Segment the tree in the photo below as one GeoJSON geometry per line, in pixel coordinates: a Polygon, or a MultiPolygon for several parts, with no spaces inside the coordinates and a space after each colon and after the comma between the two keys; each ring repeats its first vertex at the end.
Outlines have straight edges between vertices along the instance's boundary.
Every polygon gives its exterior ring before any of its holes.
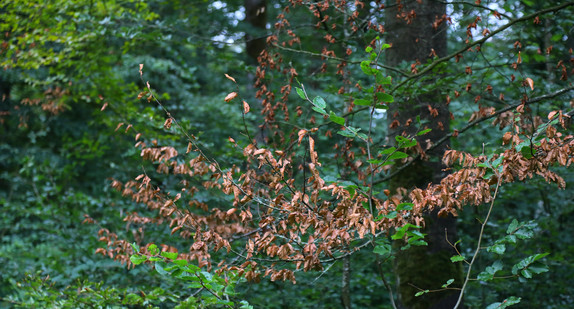
{"type": "MultiPolygon", "coordinates": [[[[420,300],[414,296],[421,287],[455,279],[456,284],[450,287],[461,288],[462,270],[459,264],[450,263],[450,257],[456,254],[457,250],[452,246],[457,240],[455,218],[450,214],[439,217],[437,209],[425,215],[425,228],[421,231],[426,234],[428,245],[399,251],[396,261],[395,272],[397,276],[399,298],[403,308],[453,308],[460,293],[453,289],[425,295],[420,300]]],[[[398,167],[401,171],[390,181],[390,187],[394,191],[398,188],[424,188],[431,184],[438,184],[445,176],[445,166],[441,160],[450,145],[448,139],[440,141],[450,129],[450,115],[447,104],[444,99],[444,91],[434,87],[426,91],[422,91],[409,97],[402,98],[403,102],[391,105],[388,110],[389,137],[392,141],[396,135],[415,136],[417,129],[417,122],[424,123],[425,128],[432,129],[428,134],[418,137],[417,141],[421,148],[428,151],[421,152],[417,161],[404,168],[398,167]]],[[[392,46],[386,54],[386,64],[395,67],[404,62],[415,65],[411,69],[416,72],[417,66],[447,55],[447,37],[446,4],[438,2],[400,2],[388,2],[385,14],[386,39],[392,46]]],[[[436,84],[442,72],[438,72],[422,82],[431,85],[436,84]]]]}
{"type": "MultiPolygon", "coordinates": [[[[421,52],[409,60],[420,60],[410,64],[410,73],[396,63],[402,51],[399,47],[389,54],[387,63],[379,64],[383,51],[390,48],[372,34],[361,37],[356,33],[365,28],[384,34],[381,25],[374,24],[376,10],[363,10],[365,4],[348,5],[336,1],[330,4],[309,4],[308,10],[317,20],[316,28],[324,33],[325,43],[317,48],[320,52],[291,48],[304,42],[287,17],[298,5],[283,10],[275,26],[278,32],[267,39],[272,47],[261,55],[256,84],[260,89],[257,96],[262,99],[265,128],[272,132],[263,145],[249,143],[253,138],[246,126],[244,133],[248,138],[242,146],[248,162],[256,165],[240,172],[237,167],[224,167],[215,160],[205,157],[192,138],[188,141],[197,154],[196,167],[217,180],[203,183],[209,188],[220,187],[225,194],[233,195],[233,208],[216,209],[208,216],[193,216],[187,221],[177,216],[171,221],[174,231],[191,229],[195,244],[189,257],[209,266],[212,256],[206,238],[212,240],[214,248],[225,248],[238,256],[230,261],[245,260],[243,264],[227,263],[225,257],[220,264],[225,269],[244,273],[247,279],[258,281],[263,273],[273,280],[295,280],[293,268],[278,266],[280,261],[293,263],[296,270],[323,270],[324,265],[343,260],[342,305],[349,308],[348,278],[351,272],[349,259],[354,253],[370,246],[384,257],[389,254],[385,234],[394,239],[405,239],[407,246],[424,245],[423,234],[415,230],[423,223],[424,214],[433,211],[439,216],[455,216],[463,205],[493,203],[501,183],[529,178],[534,172],[561,185],[563,181],[549,170],[537,170],[531,161],[526,169],[518,171],[508,158],[519,159],[528,139],[519,128],[506,133],[503,141],[514,145],[489,158],[477,157],[447,149],[445,141],[457,132],[447,133],[449,116],[446,106],[450,101],[450,94],[439,91],[443,84],[436,76],[451,75],[444,78],[452,82],[459,70],[447,70],[446,61],[459,61],[464,55],[479,52],[482,44],[512,25],[535,18],[534,14],[511,20],[494,30],[484,29],[481,39],[473,41],[472,29],[477,27],[478,19],[469,23],[466,42],[448,54],[442,37],[435,45],[421,45],[421,52]],[[432,157],[444,153],[447,167],[460,160],[461,168],[447,176],[437,177],[432,185],[426,186],[432,177],[423,177],[421,182],[407,182],[406,189],[394,195],[376,190],[374,186],[398,174],[384,168],[388,163],[401,162],[407,168],[427,164],[404,158],[417,144],[413,154],[431,160],[430,165],[439,166],[432,157]],[[419,98],[428,93],[433,104],[422,104],[430,115],[410,132],[394,134],[398,145],[382,147],[377,142],[373,122],[376,108],[388,108],[392,118],[397,110],[401,125],[416,121],[415,112],[394,107],[398,98],[419,98]],[[336,74],[342,76],[341,87],[331,86],[345,101],[310,95],[310,89],[296,84],[299,69],[317,69],[327,79],[336,74]],[[335,68],[326,62],[309,68],[296,68],[293,61],[302,55],[314,56],[339,63],[335,68]],[[333,157],[341,160],[339,169],[321,162],[317,149],[326,149],[329,144],[339,151],[333,157]],[[301,105],[293,112],[289,95],[294,86],[299,98],[306,101],[319,118],[307,114],[301,105]],[[351,60],[356,39],[367,44],[367,60],[351,60]],[[228,220],[228,229],[240,231],[240,237],[214,232],[218,220],[228,220]],[[337,130],[344,139],[322,138],[317,134],[323,128],[337,130]],[[384,68],[399,75],[390,89],[384,89],[392,82],[378,68],[384,68]],[[287,83],[281,87],[264,83],[285,74],[287,83]],[[346,66],[355,62],[364,74],[356,76],[346,66]],[[236,251],[233,241],[246,238],[244,251],[236,251]],[[213,228],[203,234],[200,226],[191,223],[200,222],[213,228]],[[417,143],[412,135],[420,135],[422,140],[430,139],[431,143],[417,143]],[[361,123],[360,111],[372,111],[361,123]],[[375,181],[373,175],[383,172],[387,175],[375,181]],[[361,10],[371,15],[359,20],[361,10]],[[344,52],[347,56],[339,57],[335,50],[344,52]],[[426,62],[427,54],[436,57],[426,62]],[[283,97],[275,98],[279,90],[283,97]]],[[[453,276],[449,279],[427,284],[439,287],[431,295],[452,289],[456,292],[444,303],[460,305],[460,288],[450,287],[453,281],[464,289],[469,281],[457,274],[458,266],[452,266],[453,276]]],[[[442,254],[443,260],[461,261],[453,238],[450,243],[429,223],[430,251],[445,247],[450,256],[442,254]]],[[[529,103],[527,99],[489,115],[482,109],[475,113],[465,131],[490,118],[517,107],[519,115],[529,103]]],[[[435,13],[430,6],[417,14],[432,13],[422,23],[430,27],[435,24],[439,34],[449,20],[442,5],[435,13]]],[[[150,205],[172,215],[178,212],[175,201],[164,197],[150,205]]],[[[146,189],[135,194],[136,199],[152,200],[154,189],[147,175],[140,175],[146,189]]],[[[568,138],[555,140],[550,136],[548,142],[569,154],[568,138]]],[[[417,288],[411,294],[427,295],[431,288],[420,287],[411,282],[400,282],[417,288]]],[[[417,13],[409,10],[400,13],[406,21],[415,22],[417,13]]],[[[536,12],[538,14],[560,11],[572,4],[565,4],[536,12]]],[[[542,165],[567,164],[546,156],[542,165]]],[[[467,81],[462,85],[455,83],[452,88],[461,87],[469,93],[473,85],[467,81]]],[[[567,87],[543,97],[555,97],[571,89],[567,87]]],[[[247,114],[252,107],[243,99],[243,113],[247,114]]],[[[502,16],[494,10],[479,6],[495,17],[502,16]]],[[[232,102],[238,95],[235,91],[227,96],[226,101],[232,102]]],[[[534,90],[531,78],[524,78],[524,84],[534,90]]],[[[473,75],[472,67],[466,66],[462,74],[473,75]]],[[[404,256],[400,247],[392,256],[404,256]]],[[[467,263],[472,266],[479,249],[467,263]]],[[[530,257],[534,261],[546,256],[542,254],[530,257]]],[[[416,299],[407,301],[404,293],[402,302],[417,303],[416,299]]],[[[440,175],[436,166],[430,175],[440,175]]],[[[455,236],[454,228],[449,228],[449,236],[455,236]]],[[[455,97],[459,98],[460,90],[453,90],[455,97]]],[[[548,147],[542,143],[528,147],[548,147]]],[[[453,227],[452,217],[445,225],[453,227]]],[[[534,155],[524,159],[536,160],[534,155]]],[[[242,144],[233,138],[232,143],[242,144]]]]}
{"type": "MultiPolygon", "coordinates": [[[[471,307],[508,306],[528,297],[527,285],[498,282],[544,278],[549,260],[565,267],[564,261],[547,254],[552,249],[536,240],[554,240],[561,249],[571,241],[544,234],[538,225],[556,233],[567,225],[551,225],[551,211],[566,223],[571,212],[553,209],[551,201],[563,193],[531,195],[533,188],[548,190],[547,182],[564,188],[573,150],[568,103],[557,99],[570,98],[568,46],[536,29],[552,15],[557,28],[569,27],[571,1],[549,6],[534,2],[480,3],[453,2],[444,4],[403,2],[386,6],[382,2],[334,1],[291,1],[266,7],[267,16],[279,16],[258,54],[259,66],[254,69],[242,65],[244,41],[230,43],[229,49],[204,20],[216,16],[231,38],[244,38],[240,30],[254,31],[248,20],[235,28],[233,16],[246,2],[232,1],[182,6],[176,1],[165,7],[153,2],[148,5],[169,23],[155,22],[133,25],[121,15],[109,20],[140,30],[140,40],[125,42],[120,35],[92,55],[95,63],[110,65],[119,59],[140,72],[135,74],[122,67],[100,71],[100,65],[85,66],[89,76],[141,77],[137,91],[98,79],[97,84],[111,87],[105,98],[140,97],[141,104],[109,104],[102,114],[73,105],[71,119],[86,119],[87,115],[98,115],[90,128],[103,133],[127,127],[125,143],[136,140],[136,148],[124,159],[140,155],[144,162],[125,160],[125,170],[114,172],[99,164],[92,172],[107,174],[124,199],[108,196],[121,204],[126,226],[121,228],[107,211],[85,219],[98,224],[101,247],[96,252],[133,266],[143,263],[154,264],[157,274],[146,283],[159,285],[197,305],[239,306],[241,297],[256,303],[263,298],[269,307],[293,306],[372,307],[426,306],[452,291],[451,300],[471,307]],[[450,243],[437,246],[451,252],[436,254],[446,262],[428,263],[454,272],[419,283],[418,277],[405,277],[403,259],[418,252],[435,251],[437,242],[447,239],[431,215],[441,218],[460,216],[459,244],[451,227],[447,230],[450,243]],[[267,278],[283,289],[282,296],[265,297],[267,282],[237,296],[233,290],[238,281],[265,282],[267,278]],[[392,25],[397,20],[408,25],[423,24],[418,32],[423,40],[410,58],[403,49],[413,30],[392,25]],[[243,71],[255,72],[256,101],[248,93],[243,71]],[[121,58],[105,56],[125,44],[130,47],[121,58]],[[177,74],[180,70],[192,74],[194,69],[201,71],[192,79],[177,74]],[[412,170],[425,171],[419,180],[408,176],[412,170]],[[526,198],[543,202],[544,211],[533,206],[526,198]],[[188,113],[182,102],[193,102],[194,110],[188,113]],[[177,30],[190,22],[189,35],[177,30]],[[535,42],[545,43],[539,58],[535,42]],[[185,37],[206,39],[186,44],[185,37]],[[499,207],[511,201],[521,206],[499,207]],[[295,286],[278,283],[282,281],[297,282],[295,286]],[[511,249],[528,244],[528,250],[511,249]],[[489,297],[476,297],[488,290],[489,297]],[[333,289],[333,279],[342,284],[333,289]],[[531,181],[536,174],[541,183],[531,181]],[[492,120],[497,127],[485,125],[492,120]]],[[[98,93],[75,72],[73,56],[62,67],[51,61],[40,66],[48,76],[73,77],[73,94],[98,93]]],[[[5,63],[38,74],[34,61],[14,52],[5,63]]],[[[9,178],[24,166],[37,175],[37,163],[11,162],[2,181],[16,186],[9,178]]],[[[37,38],[50,44],[27,46],[38,54],[49,51],[53,37],[44,33],[37,38]]],[[[74,164],[97,162],[71,151],[74,164]]],[[[2,197],[16,209],[26,200],[2,197]]],[[[18,80],[25,91],[35,90],[24,78],[18,80]]],[[[34,137],[40,130],[35,127],[21,134],[34,137]]],[[[109,146],[113,150],[129,149],[121,142],[109,146]]],[[[104,16],[100,22],[87,25],[107,28],[104,16]]],[[[16,136],[7,145],[19,151],[16,136]]],[[[13,131],[17,121],[12,117],[6,128],[13,131]]],[[[43,19],[48,26],[65,19],[43,19]]],[[[80,178],[64,171],[72,184],[80,178]]],[[[75,33],[54,26],[55,33],[75,33]]],[[[17,38],[3,46],[19,46],[17,38]]],[[[104,6],[84,16],[100,12],[107,12],[104,6]]],[[[550,293],[564,293],[565,289],[553,288],[550,293]]],[[[58,191],[49,197],[60,202],[58,191]]],[[[147,270],[139,266],[133,271],[141,273],[147,270]]],[[[12,18],[7,9],[2,19],[12,18]]],[[[563,303],[547,301],[557,308],[563,303]]]]}

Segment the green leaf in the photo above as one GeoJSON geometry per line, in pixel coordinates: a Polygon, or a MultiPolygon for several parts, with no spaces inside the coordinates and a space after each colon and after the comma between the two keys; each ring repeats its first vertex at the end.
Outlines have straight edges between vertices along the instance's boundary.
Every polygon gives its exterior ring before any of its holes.
{"type": "Polygon", "coordinates": [[[391,253],[392,249],[392,248],[390,244],[380,244],[374,247],[373,251],[376,255],[377,254],[384,256],[385,256],[391,253]]]}
{"type": "Polygon", "coordinates": [[[407,140],[402,142],[399,144],[399,148],[409,148],[417,145],[417,143],[416,139],[410,139],[412,140],[407,139],[407,140]]]}
{"type": "Polygon", "coordinates": [[[390,160],[394,160],[406,158],[409,156],[405,153],[400,151],[397,151],[390,155],[388,159],[390,160]]]}
{"type": "Polygon", "coordinates": [[[370,106],[372,102],[371,100],[361,99],[355,99],[354,102],[355,105],[366,106],[370,106]]]}
{"type": "Polygon", "coordinates": [[[408,242],[409,245],[418,246],[426,246],[429,244],[426,241],[418,239],[409,239],[408,242]]]}
{"type": "Polygon", "coordinates": [[[314,106],[313,105],[312,109],[317,112],[321,114],[325,115],[327,114],[325,110],[321,108],[314,106]]]}
{"type": "Polygon", "coordinates": [[[368,136],[364,133],[358,133],[357,136],[362,139],[365,140],[369,139],[368,138],[368,136]]]}
{"type": "Polygon", "coordinates": [[[488,247],[487,250],[489,252],[493,252],[500,255],[504,254],[506,248],[505,244],[499,243],[493,245],[488,247]]]}
{"type": "Polygon", "coordinates": [[[295,87],[297,93],[300,97],[302,99],[306,100],[306,96],[304,92],[301,88],[297,87],[295,87]]]}
{"type": "Polygon", "coordinates": [[[361,69],[362,70],[364,74],[368,75],[372,75],[372,68],[370,66],[370,61],[362,61],[360,65],[361,69]]]}
{"type": "Polygon", "coordinates": [[[397,211],[408,210],[412,210],[413,208],[413,203],[400,203],[396,208],[397,211]]]}
{"type": "Polygon", "coordinates": [[[498,260],[493,263],[493,265],[486,267],[485,271],[481,272],[477,277],[478,280],[488,281],[493,279],[496,272],[502,270],[503,266],[502,261],[498,260]]]}
{"type": "Polygon", "coordinates": [[[400,144],[406,142],[410,141],[410,139],[400,135],[396,135],[395,138],[396,142],[400,144]]]}
{"type": "Polygon", "coordinates": [[[492,165],[494,168],[498,168],[501,164],[503,159],[504,159],[504,156],[502,155],[500,155],[496,160],[492,161],[492,165]]]}
{"type": "Polygon", "coordinates": [[[370,46],[368,46],[365,48],[365,52],[367,53],[371,53],[373,50],[374,49],[370,46]]]}
{"type": "Polygon", "coordinates": [[[377,99],[381,102],[391,103],[394,102],[394,97],[386,93],[378,92],[376,95],[377,99]]]}
{"type": "Polygon", "coordinates": [[[156,272],[162,275],[166,275],[170,273],[166,270],[166,268],[167,264],[163,261],[159,261],[154,264],[156,272]]]}
{"type": "Polygon", "coordinates": [[[158,254],[159,250],[157,246],[158,245],[152,244],[148,247],[148,251],[149,251],[151,255],[155,255],[158,254]]]}
{"type": "Polygon", "coordinates": [[[345,123],[345,119],[336,115],[333,111],[330,111],[329,119],[334,122],[340,125],[344,125],[345,123]]]}
{"type": "Polygon", "coordinates": [[[135,253],[139,253],[140,249],[138,245],[134,242],[134,243],[131,244],[132,248],[133,249],[135,253]]]}
{"type": "Polygon", "coordinates": [[[530,159],[534,157],[533,154],[534,152],[530,146],[525,146],[520,149],[520,151],[522,155],[525,159],[530,159]]]}
{"type": "Polygon", "coordinates": [[[176,252],[161,252],[161,256],[165,257],[172,260],[176,260],[178,255],[178,253],[176,252]]]}
{"type": "Polygon", "coordinates": [[[525,147],[531,148],[529,147],[531,143],[529,139],[527,139],[515,146],[515,149],[518,151],[523,151],[521,150],[525,147]]]}
{"type": "Polygon", "coordinates": [[[348,130],[339,130],[337,133],[343,136],[348,137],[355,137],[356,133],[352,132],[351,132],[348,130]]]}
{"type": "Polygon", "coordinates": [[[524,278],[529,279],[533,278],[532,277],[532,272],[528,269],[523,269],[521,272],[521,274],[524,278]]]}
{"type": "Polygon", "coordinates": [[[513,234],[518,228],[519,224],[517,220],[515,219],[513,219],[511,223],[508,227],[507,230],[507,234],[513,234]]]}
{"type": "MultiPolygon", "coordinates": [[[[194,273],[201,270],[199,266],[192,264],[188,264],[185,268],[187,272],[194,273]]],[[[184,260],[184,261],[188,262],[185,260],[184,260]]]]}
{"type": "Polygon", "coordinates": [[[423,295],[430,292],[428,291],[430,290],[423,290],[425,291],[420,291],[415,294],[416,297],[422,296],[423,295]]]}
{"type": "Polygon", "coordinates": [[[516,229],[513,234],[515,236],[519,238],[520,239],[529,239],[533,237],[534,237],[534,231],[537,227],[537,223],[533,221],[531,221],[524,223],[520,223],[520,226],[516,228],[516,229]]]}
{"type": "Polygon", "coordinates": [[[392,83],[392,77],[390,76],[386,76],[386,77],[380,72],[379,71],[376,75],[376,83],[382,85],[387,85],[392,83]]]}
{"type": "Polygon", "coordinates": [[[501,302],[497,302],[489,305],[486,309],[503,309],[508,307],[509,306],[514,305],[520,303],[521,298],[519,297],[512,296],[501,302]]]}
{"type": "Polygon", "coordinates": [[[405,235],[407,231],[411,228],[419,228],[421,227],[408,223],[403,226],[397,229],[396,230],[395,234],[394,234],[390,237],[395,240],[400,239],[402,239],[405,235]]]}
{"type": "Polygon", "coordinates": [[[379,152],[379,154],[386,155],[384,154],[389,154],[395,151],[396,149],[395,147],[392,147],[385,149],[379,152]]]}
{"type": "Polygon", "coordinates": [[[431,131],[433,129],[427,128],[429,129],[425,129],[423,130],[418,132],[417,135],[418,136],[424,135],[425,134],[431,131]]]}
{"type": "Polygon", "coordinates": [[[453,256],[450,258],[451,262],[455,263],[458,262],[463,261],[465,260],[464,256],[458,255],[454,256],[453,256]]]}
{"type": "Polygon", "coordinates": [[[188,261],[183,259],[178,259],[180,260],[173,260],[172,263],[178,266],[183,267],[187,266],[188,265],[188,261]]]}
{"type": "Polygon", "coordinates": [[[322,97],[318,96],[314,98],[313,103],[316,106],[320,108],[325,109],[326,107],[326,103],[324,99],[322,97]]]}
{"type": "Polygon", "coordinates": [[[548,255],[550,254],[548,253],[542,253],[540,254],[536,254],[528,257],[522,260],[518,263],[513,266],[512,270],[512,274],[516,275],[520,271],[527,268],[532,264],[538,260],[543,258],[548,255]]]}
{"type": "Polygon", "coordinates": [[[446,283],[442,285],[442,288],[446,288],[452,284],[455,280],[453,279],[448,279],[446,283]]]}
{"type": "Polygon", "coordinates": [[[133,264],[138,265],[146,261],[147,261],[147,257],[142,255],[132,255],[130,258],[130,260],[133,264]]]}
{"type": "Polygon", "coordinates": [[[382,216],[385,218],[392,219],[393,219],[397,217],[398,213],[399,212],[393,211],[392,211],[387,214],[382,216]]]}
{"type": "Polygon", "coordinates": [[[532,273],[537,274],[538,274],[550,271],[549,270],[549,269],[546,265],[543,265],[539,266],[531,266],[528,268],[532,273]]]}

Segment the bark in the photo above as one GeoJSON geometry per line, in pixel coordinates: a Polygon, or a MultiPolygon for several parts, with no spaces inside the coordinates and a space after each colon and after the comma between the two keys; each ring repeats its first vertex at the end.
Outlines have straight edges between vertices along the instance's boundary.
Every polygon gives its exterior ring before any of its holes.
{"type": "Polygon", "coordinates": [[[251,28],[246,34],[246,50],[250,60],[253,63],[257,63],[257,59],[260,53],[265,49],[266,39],[263,35],[265,31],[267,22],[267,0],[244,0],[244,5],[246,13],[245,21],[246,21],[250,24],[251,28]]]}
{"type": "MultiPolygon", "coordinates": [[[[448,279],[455,279],[455,283],[449,287],[459,287],[462,283],[462,269],[460,263],[452,264],[449,258],[457,253],[446,240],[446,234],[453,245],[457,238],[455,221],[454,217],[438,218],[436,213],[427,213],[425,220],[426,225],[422,232],[427,234],[426,240],[429,246],[415,247],[407,250],[399,251],[395,264],[400,307],[412,309],[435,308],[453,308],[460,292],[455,290],[428,293],[419,298],[414,296],[420,289],[438,290],[448,279]]],[[[385,15],[386,43],[393,44],[386,54],[387,65],[396,66],[405,60],[409,65],[416,62],[425,64],[433,51],[440,57],[447,54],[447,38],[446,27],[444,23],[435,28],[432,24],[446,13],[446,6],[439,1],[388,1],[385,15]]],[[[412,96],[407,88],[403,95],[395,95],[395,103],[388,109],[389,139],[394,140],[395,135],[414,135],[417,130],[416,119],[419,115],[422,121],[429,121],[423,125],[431,129],[431,132],[417,139],[423,150],[430,143],[439,139],[449,132],[449,123],[450,115],[445,100],[437,90],[427,93],[419,93],[412,96]],[[431,110],[438,112],[434,116],[431,110]]],[[[411,189],[415,187],[425,188],[429,183],[438,183],[445,175],[441,161],[443,154],[449,146],[448,142],[427,153],[427,158],[414,163],[391,180],[391,189],[395,190],[400,187],[411,189]]],[[[433,83],[432,79],[423,82],[433,83]]],[[[397,242],[396,247],[403,246],[397,242]]]]}
{"type": "Polygon", "coordinates": [[[348,256],[343,259],[343,274],[342,278],[341,297],[341,302],[344,309],[351,309],[351,298],[350,283],[351,269],[351,265],[350,256],[348,256]]]}

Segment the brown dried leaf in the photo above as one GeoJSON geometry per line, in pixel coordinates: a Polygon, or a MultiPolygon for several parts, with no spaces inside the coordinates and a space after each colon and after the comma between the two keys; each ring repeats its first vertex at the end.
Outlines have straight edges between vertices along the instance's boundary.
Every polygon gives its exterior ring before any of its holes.
{"type": "Polygon", "coordinates": [[[236,80],[232,77],[227,74],[224,74],[226,78],[234,82],[235,84],[236,82],[236,80]]]}
{"type": "Polygon", "coordinates": [[[553,111],[548,114],[548,119],[550,120],[554,118],[554,116],[559,112],[557,111],[553,111]]]}
{"type": "Polygon", "coordinates": [[[250,111],[250,107],[246,101],[243,101],[243,104],[244,114],[246,114],[250,111]]]}
{"type": "Polygon", "coordinates": [[[229,102],[237,97],[238,94],[236,92],[232,92],[230,93],[226,96],[224,100],[226,101],[224,102],[229,102]]]}
{"type": "Polygon", "coordinates": [[[307,132],[308,131],[304,129],[300,129],[302,130],[299,130],[298,135],[299,136],[298,141],[299,145],[306,134],[307,132]]]}
{"type": "Polygon", "coordinates": [[[318,164],[317,161],[317,154],[314,150],[315,142],[314,144],[314,139],[310,136],[309,137],[310,156],[311,160],[314,164],[318,164]]]}
{"type": "Polygon", "coordinates": [[[513,136],[511,132],[506,132],[503,137],[503,145],[504,145],[508,144],[512,137],[513,136]]]}
{"type": "Polygon", "coordinates": [[[172,118],[168,118],[164,123],[164,128],[169,129],[171,128],[172,122],[172,118]]]}
{"type": "Polygon", "coordinates": [[[532,79],[530,78],[526,78],[526,81],[529,86],[530,86],[531,90],[534,90],[534,83],[532,79]]]}

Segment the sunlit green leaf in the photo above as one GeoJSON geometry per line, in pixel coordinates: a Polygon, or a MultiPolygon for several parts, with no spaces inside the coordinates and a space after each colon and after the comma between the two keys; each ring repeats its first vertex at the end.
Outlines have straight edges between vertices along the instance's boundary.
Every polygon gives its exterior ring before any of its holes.
{"type": "Polygon", "coordinates": [[[344,125],[345,123],[345,119],[336,115],[333,111],[331,111],[329,117],[330,120],[340,125],[344,125]]]}

